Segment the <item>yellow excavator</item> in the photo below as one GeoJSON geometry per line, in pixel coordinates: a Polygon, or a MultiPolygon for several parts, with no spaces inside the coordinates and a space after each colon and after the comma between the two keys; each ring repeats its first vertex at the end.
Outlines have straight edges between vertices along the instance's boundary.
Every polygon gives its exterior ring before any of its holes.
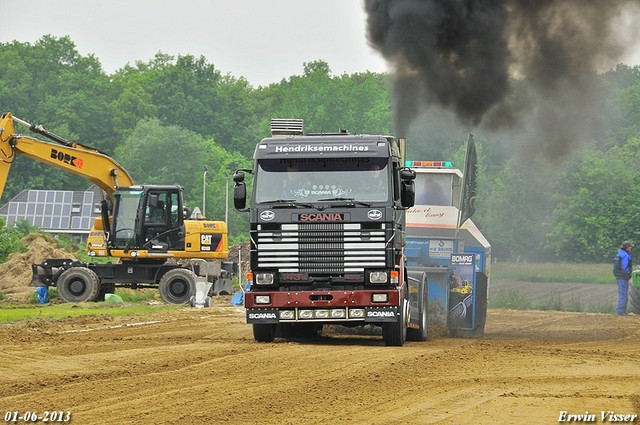
{"type": "Polygon", "coordinates": [[[197,275],[203,275],[205,261],[222,260],[228,257],[227,224],[222,221],[188,219],[190,213],[183,203],[183,188],[177,185],[135,185],[129,173],[112,158],[99,150],[65,139],[48,131],[41,126],[28,123],[5,112],[0,120],[0,199],[3,192],[10,169],[18,154],[81,176],[96,184],[106,195],[102,201],[100,217],[96,217],[87,242],[87,253],[93,257],[111,257],[119,261],[106,264],[87,263],[72,259],[47,259],[41,264],[32,264],[33,274],[32,285],[56,286],[60,297],[67,302],[101,301],[106,293],[113,293],[116,287],[158,287],[162,300],[172,304],[185,304],[194,297],[197,275]],[[28,127],[31,132],[47,137],[54,143],[19,134],[15,130],[15,123],[28,127]]]}

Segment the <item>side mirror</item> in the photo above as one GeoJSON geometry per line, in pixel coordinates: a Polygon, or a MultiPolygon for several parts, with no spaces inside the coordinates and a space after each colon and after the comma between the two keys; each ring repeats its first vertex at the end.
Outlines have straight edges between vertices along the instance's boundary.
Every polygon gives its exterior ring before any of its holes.
{"type": "Polygon", "coordinates": [[[234,205],[237,211],[246,211],[246,184],[243,182],[236,182],[234,188],[234,205]]]}
{"type": "Polygon", "coordinates": [[[415,202],[415,185],[414,181],[416,177],[416,171],[406,167],[400,169],[401,184],[401,189],[400,198],[402,207],[407,208],[414,206],[415,202]]]}
{"type": "Polygon", "coordinates": [[[403,180],[401,183],[401,203],[404,208],[409,208],[414,206],[415,202],[415,184],[413,180],[403,180]]]}
{"type": "Polygon", "coordinates": [[[245,178],[245,175],[243,171],[241,170],[239,170],[234,173],[233,178],[234,183],[238,184],[244,182],[245,178]]]}
{"type": "Polygon", "coordinates": [[[414,170],[407,168],[402,168],[400,171],[400,176],[402,180],[415,180],[416,176],[416,172],[414,170]]]}
{"type": "Polygon", "coordinates": [[[249,211],[246,207],[246,183],[244,182],[245,178],[245,173],[253,174],[251,169],[240,169],[235,172],[233,176],[234,186],[234,207],[239,211],[249,211]]]}

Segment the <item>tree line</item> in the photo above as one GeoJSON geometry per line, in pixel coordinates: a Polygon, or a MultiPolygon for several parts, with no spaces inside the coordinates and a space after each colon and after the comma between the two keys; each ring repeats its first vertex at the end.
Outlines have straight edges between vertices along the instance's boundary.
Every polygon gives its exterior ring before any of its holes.
{"type": "MultiPolygon", "coordinates": [[[[203,207],[203,182],[206,186],[206,217],[221,220],[228,214],[231,243],[248,240],[248,217],[226,206],[227,188],[232,198],[232,171],[251,167],[255,143],[269,135],[270,118],[303,118],[307,132],[334,132],[342,128],[354,133],[393,134],[393,101],[388,75],[369,72],[335,75],[322,59],[302,64],[302,73],[267,86],[254,87],[244,78],[225,74],[201,56],[156,54],[152,59],[126,66],[107,75],[95,55],[82,56],[70,38],[46,36],[34,43],[0,43],[0,109],[64,137],[101,150],[112,156],[141,184],[178,184],[184,187],[187,207],[203,207]]],[[[602,87],[603,124],[596,138],[582,141],[571,154],[557,160],[520,154],[516,143],[507,135],[475,130],[480,165],[478,196],[474,220],[491,243],[496,258],[538,261],[607,261],[624,238],[640,242],[640,206],[635,202],[640,176],[640,128],[640,69],[621,65],[596,77],[602,87]]],[[[466,130],[446,115],[436,111],[414,126],[407,136],[410,159],[449,159],[462,169],[466,130]]],[[[84,190],[89,186],[85,180],[19,156],[12,168],[1,205],[24,189],[84,190]]]]}

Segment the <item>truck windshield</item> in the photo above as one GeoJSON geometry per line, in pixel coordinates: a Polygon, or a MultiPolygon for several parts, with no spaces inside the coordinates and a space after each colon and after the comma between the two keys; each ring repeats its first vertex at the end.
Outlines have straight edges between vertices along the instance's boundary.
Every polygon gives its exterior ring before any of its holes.
{"type": "Polygon", "coordinates": [[[452,180],[454,176],[453,174],[439,174],[419,173],[415,180],[416,193],[415,204],[421,205],[458,206],[451,202],[457,200],[453,195],[454,185],[452,180]]]}
{"type": "Polygon", "coordinates": [[[390,176],[387,164],[388,158],[297,158],[293,159],[264,159],[259,161],[254,182],[255,202],[259,204],[283,200],[302,202],[314,202],[321,200],[340,198],[350,199],[367,202],[383,202],[389,199],[390,176]]]}
{"type": "Polygon", "coordinates": [[[132,191],[116,193],[116,208],[114,212],[113,240],[115,247],[121,247],[132,246],[135,242],[136,230],[136,219],[139,203],[142,196],[142,191],[132,191]]]}

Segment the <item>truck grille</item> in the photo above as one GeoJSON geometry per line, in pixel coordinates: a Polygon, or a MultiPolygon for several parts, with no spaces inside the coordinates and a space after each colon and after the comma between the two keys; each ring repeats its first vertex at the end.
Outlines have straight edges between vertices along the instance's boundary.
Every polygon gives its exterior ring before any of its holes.
{"type": "Polygon", "coordinates": [[[262,230],[259,226],[256,237],[257,261],[258,268],[276,269],[280,272],[322,273],[362,272],[366,268],[385,267],[386,240],[384,224],[380,224],[378,229],[362,229],[361,224],[353,223],[303,223],[301,224],[283,224],[279,230],[262,230]]]}

